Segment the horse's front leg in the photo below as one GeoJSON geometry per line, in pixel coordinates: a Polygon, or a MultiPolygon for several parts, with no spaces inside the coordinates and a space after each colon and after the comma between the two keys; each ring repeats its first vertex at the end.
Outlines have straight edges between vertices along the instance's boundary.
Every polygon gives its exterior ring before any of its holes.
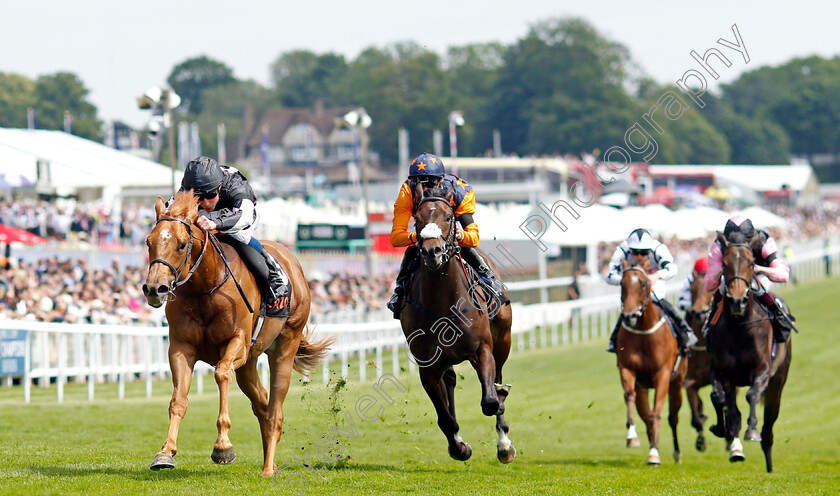
{"type": "Polygon", "coordinates": [[[435,408],[438,418],[439,427],[447,439],[449,445],[448,449],[451,457],[460,461],[464,461],[470,458],[472,453],[470,445],[463,441],[459,434],[459,426],[453,414],[455,405],[450,405],[447,385],[444,380],[444,372],[452,376],[446,379],[452,382],[454,392],[454,371],[450,373],[451,366],[445,371],[432,366],[420,368],[420,374],[421,382],[435,408]]]}
{"type": "Polygon", "coordinates": [[[702,411],[702,401],[699,396],[699,383],[693,377],[685,381],[684,385],[688,402],[690,406],[692,415],[691,424],[698,434],[695,446],[698,451],[706,451],[706,444],[703,432],[704,422],[702,411]]]}
{"type": "Polygon", "coordinates": [[[626,425],[627,430],[626,446],[630,448],[640,447],[640,441],[637,434],[633,413],[633,406],[636,401],[635,383],[636,379],[634,373],[628,369],[624,368],[620,368],[620,374],[623,390],[624,388],[624,397],[626,405],[627,416],[626,425]]]}
{"type": "Polygon", "coordinates": [[[716,424],[710,427],[710,430],[716,437],[725,438],[729,443],[732,439],[726,429],[726,422],[724,408],[726,404],[726,394],[723,382],[720,380],[719,375],[713,368],[711,371],[711,384],[712,390],[710,395],[712,403],[715,409],[716,415],[716,424]]]}
{"type": "Polygon", "coordinates": [[[177,452],[177,438],[180,424],[186,412],[188,404],[188,393],[190,388],[194,365],[196,360],[195,355],[195,350],[191,347],[171,342],[169,350],[170,369],[172,373],[173,393],[169,408],[169,415],[170,423],[167,437],[160,452],[155,456],[150,468],[156,470],[167,468],[174,468],[174,462],[173,458],[177,452]]]}
{"type": "Polygon", "coordinates": [[[495,385],[496,371],[495,360],[489,344],[483,343],[479,348],[475,358],[470,360],[472,365],[476,371],[481,384],[482,392],[481,406],[483,414],[487,416],[493,416],[499,414],[502,404],[498,398],[495,385]]]}
{"type": "Polygon", "coordinates": [[[756,372],[746,396],[750,409],[748,420],[748,425],[744,439],[747,441],[761,441],[761,436],[757,428],[757,422],[756,407],[762,396],[767,388],[770,377],[770,365],[768,359],[768,363],[762,365],[756,372]]]}
{"type": "MultiPolygon", "coordinates": [[[[654,397],[653,408],[646,417],[647,423],[648,436],[650,443],[650,448],[647,463],[653,465],[659,465],[661,462],[658,449],[659,433],[661,422],[661,414],[664,407],[665,401],[668,396],[671,370],[667,367],[661,369],[654,377],[654,397]]],[[[637,399],[637,407],[639,407],[639,402],[637,399]]],[[[643,412],[640,408],[640,416],[643,412]]],[[[645,401],[645,406],[647,406],[647,401],[645,401]]]]}
{"type": "Polygon", "coordinates": [[[211,457],[214,462],[221,464],[228,464],[233,462],[236,456],[229,438],[229,432],[231,424],[229,414],[229,387],[234,378],[236,369],[240,368],[248,359],[248,340],[244,329],[239,328],[234,331],[233,337],[228,341],[223,354],[216,366],[215,377],[219,390],[220,402],[219,415],[217,420],[218,436],[211,457]]]}

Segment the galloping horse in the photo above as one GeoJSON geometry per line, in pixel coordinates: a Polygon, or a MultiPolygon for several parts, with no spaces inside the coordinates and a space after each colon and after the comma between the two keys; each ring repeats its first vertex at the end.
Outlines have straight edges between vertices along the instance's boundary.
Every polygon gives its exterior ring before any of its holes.
{"type": "Polygon", "coordinates": [[[421,240],[422,267],[414,274],[400,318],[409,349],[420,369],[421,381],[437,412],[439,427],[447,438],[450,457],[462,461],[470,458],[473,449],[460,437],[455,411],[454,396],[456,376],[452,366],[468,359],[475,369],[482,388],[481,408],[485,416],[496,415],[497,457],[502,463],[510,463],[517,453],[507,435],[509,428],[504,416],[504,403],[510,388],[502,384],[502,368],[510,352],[511,340],[511,307],[487,296],[486,290],[478,285],[472,286],[466,274],[466,268],[457,255],[456,228],[451,202],[453,187],[444,192],[439,187],[425,193],[419,184],[416,190],[415,220],[421,240]]]}
{"type": "Polygon", "coordinates": [[[672,430],[674,446],[673,458],[678,463],[682,462],[677,433],[678,414],[682,401],[682,386],[686,371],[685,361],[678,362],[678,345],[667,320],[656,305],[652,304],[652,286],[646,271],[651,262],[647,258],[641,266],[630,266],[626,261],[622,262],[621,298],[622,304],[622,323],[617,338],[617,359],[627,410],[627,447],[638,447],[640,443],[636,431],[632,408],[633,402],[641,419],[645,421],[650,448],[647,463],[658,466],[661,462],[658,449],[660,418],[667,392],[669,400],[669,424],[672,430]],[[651,411],[648,392],[650,388],[654,389],[653,411],[651,411]]]}
{"type": "Polygon", "coordinates": [[[729,444],[730,462],[743,461],[745,457],[739,436],[741,428],[741,416],[737,406],[737,386],[750,386],[746,396],[750,409],[745,440],[760,441],[765,457],[767,473],[772,471],[773,425],[778,417],[783,387],[786,381],[791,361],[791,340],[780,346],[774,360],[772,356],[773,330],[769,314],[751,295],[751,282],[755,279],[753,250],[761,240],[757,234],[749,243],[729,243],[720,232],[717,238],[721,245],[725,291],[724,300],[719,307],[720,316],[712,316],[707,336],[707,346],[711,359],[712,400],[717,414],[717,424],[710,429],[713,434],[726,439],[729,444]],[[756,405],[764,395],[764,423],[760,435],[757,430],[756,405]]]}
{"type": "Polygon", "coordinates": [[[691,423],[698,433],[695,446],[698,451],[705,451],[707,447],[703,429],[707,417],[703,412],[703,404],[698,392],[700,388],[711,384],[710,369],[710,358],[706,348],[706,342],[702,332],[702,328],[710,310],[713,293],[705,290],[703,277],[695,277],[691,285],[691,298],[692,306],[687,312],[687,320],[698,340],[697,344],[691,347],[684,384],[688,401],[691,408],[692,419],[691,423]]]}
{"type": "Polygon", "coordinates": [[[165,442],[151,465],[151,469],[174,468],[178,430],[186,411],[193,368],[198,359],[213,365],[220,395],[220,408],[217,422],[218,434],[211,457],[214,462],[224,464],[233,462],[235,454],[228,435],[231,424],[228,411],[229,387],[234,375],[240,388],[250,400],[261,429],[264,458],[262,476],[270,478],[275,470],[274,454],[282,433],[284,400],[289,388],[292,369],[305,374],[321,361],[331,340],[309,342],[310,333],[306,327],[310,309],[310,292],[299,263],[287,248],[274,243],[263,243],[289,275],[292,286],[290,316],[286,318],[266,318],[260,334],[252,336],[259,315],[249,311],[244,298],[259,303],[261,295],[256,281],[232,247],[223,244],[224,257],[211,245],[212,235],[199,229],[195,223],[198,213],[198,202],[189,191],[177,195],[168,210],[160,197],[155,204],[156,224],[146,240],[150,259],[148,277],[142,289],[149,304],[156,308],[167,302],[165,311],[170,327],[168,352],[173,384],[173,393],[169,408],[170,425],[165,442]],[[271,375],[269,396],[259,380],[256,361],[262,353],[267,353],[271,375]],[[242,294],[236,287],[240,282],[242,294]]]}

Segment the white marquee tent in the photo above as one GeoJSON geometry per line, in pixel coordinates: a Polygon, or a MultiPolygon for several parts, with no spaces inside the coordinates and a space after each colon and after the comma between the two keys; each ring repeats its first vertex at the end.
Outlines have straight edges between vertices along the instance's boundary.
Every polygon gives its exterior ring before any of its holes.
{"type": "MultiPolygon", "coordinates": [[[[172,191],[172,172],[170,168],[155,162],[70,134],[59,131],[0,128],[0,189],[24,186],[35,186],[38,192],[50,192],[62,195],[77,194],[84,191],[101,197],[106,205],[128,196],[170,195],[172,191]]],[[[182,174],[176,171],[175,184],[180,184],[182,174]]]]}

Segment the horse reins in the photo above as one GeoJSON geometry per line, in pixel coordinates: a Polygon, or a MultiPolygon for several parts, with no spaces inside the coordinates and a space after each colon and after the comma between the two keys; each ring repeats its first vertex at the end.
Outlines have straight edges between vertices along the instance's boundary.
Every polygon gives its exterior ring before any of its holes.
{"type": "Polygon", "coordinates": [[[160,263],[166,266],[172,270],[175,276],[175,281],[169,291],[164,298],[165,301],[172,301],[176,297],[174,293],[176,289],[186,283],[192,276],[201,262],[206,250],[208,233],[205,232],[205,238],[200,252],[196,261],[190,268],[185,279],[180,279],[182,272],[190,259],[193,243],[193,239],[201,239],[193,235],[192,224],[182,219],[171,217],[165,217],[157,220],[156,224],[165,221],[170,221],[179,222],[188,227],[190,237],[184,261],[180,265],[177,269],[169,262],[161,258],[157,258],[149,262],[149,267],[156,263],[160,263]]]}
{"type": "MultiPolygon", "coordinates": [[[[725,278],[724,287],[726,296],[732,297],[731,293],[729,289],[729,284],[734,281],[739,280],[743,281],[746,285],[746,295],[749,296],[749,294],[752,290],[750,281],[743,277],[736,275],[729,278],[725,278]]],[[[743,247],[749,249],[752,253],[752,249],[749,245],[742,243],[738,243],[736,244],[732,244],[727,246],[722,255],[722,259],[726,251],[733,247],[743,247]]],[[[754,267],[754,261],[751,265],[754,267]]],[[[753,269],[753,278],[755,277],[753,269]]]]}
{"type": "MultiPolygon", "coordinates": [[[[450,213],[452,216],[449,232],[446,238],[444,238],[444,252],[442,265],[447,263],[452,257],[460,252],[460,248],[457,243],[453,242],[455,234],[455,221],[454,214],[450,213]]],[[[451,211],[451,207],[446,199],[437,197],[424,197],[418,204],[418,208],[424,203],[433,201],[442,202],[449,206],[451,211]]]]}
{"type": "Polygon", "coordinates": [[[177,269],[171,263],[166,260],[159,258],[152,260],[149,265],[150,269],[154,263],[160,263],[166,266],[172,270],[175,276],[175,280],[170,290],[163,299],[168,302],[176,298],[175,292],[189,298],[193,298],[211,294],[225,284],[230,277],[233,277],[236,286],[244,300],[249,311],[253,313],[254,311],[242,288],[228,264],[223,252],[216,239],[211,233],[205,230],[205,238],[202,243],[202,247],[197,259],[188,272],[184,279],[180,279],[183,270],[190,259],[193,243],[193,239],[200,239],[193,234],[192,224],[180,218],[167,217],[158,219],[157,223],[164,221],[170,221],[179,222],[187,226],[190,236],[184,261],[180,265],[177,269]],[[208,244],[212,244],[224,262],[226,269],[225,274],[222,280],[212,288],[203,292],[194,294],[177,291],[177,288],[185,284],[192,276],[199,266],[205,253],[208,244]]]}
{"type": "MultiPolygon", "coordinates": [[[[641,318],[647,308],[651,300],[652,284],[649,288],[649,290],[638,311],[629,316],[632,317],[641,318]]],[[[635,266],[631,266],[624,269],[623,273],[629,271],[638,271],[643,273],[647,278],[647,274],[644,269],[635,266]]],[[[622,309],[623,307],[623,301],[622,303],[622,309]]]]}

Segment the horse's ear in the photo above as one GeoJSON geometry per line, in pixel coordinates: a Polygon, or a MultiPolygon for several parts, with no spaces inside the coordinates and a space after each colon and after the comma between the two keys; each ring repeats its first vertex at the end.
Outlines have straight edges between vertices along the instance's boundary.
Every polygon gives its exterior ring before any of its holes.
{"type": "Polygon", "coordinates": [[[646,270],[647,269],[649,268],[651,261],[651,260],[648,256],[641,265],[642,268],[646,270]]]}
{"type": "Polygon", "coordinates": [[[419,181],[415,183],[415,202],[418,202],[423,199],[424,195],[424,191],[423,187],[420,183],[419,181]]]}
{"type": "Polygon", "coordinates": [[[625,259],[621,261],[621,264],[622,270],[625,270],[630,266],[626,259],[625,259]]]}
{"type": "Polygon", "coordinates": [[[452,198],[454,195],[454,182],[452,182],[446,191],[444,197],[445,195],[446,200],[451,203],[452,198]]]}
{"type": "Polygon", "coordinates": [[[751,239],[749,243],[749,248],[750,246],[751,251],[755,252],[759,247],[760,241],[761,243],[761,238],[760,234],[756,233],[751,239]]]}
{"type": "Polygon", "coordinates": [[[721,252],[725,251],[727,244],[726,238],[725,237],[720,231],[716,231],[716,238],[719,243],[720,243],[721,247],[721,252]]]}
{"type": "Polygon", "coordinates": [[[163,199],[159,196],[156,201],[155,206],[156,220],[158,220],[165,214],[166,210],[165,203],[163,199]]]}

